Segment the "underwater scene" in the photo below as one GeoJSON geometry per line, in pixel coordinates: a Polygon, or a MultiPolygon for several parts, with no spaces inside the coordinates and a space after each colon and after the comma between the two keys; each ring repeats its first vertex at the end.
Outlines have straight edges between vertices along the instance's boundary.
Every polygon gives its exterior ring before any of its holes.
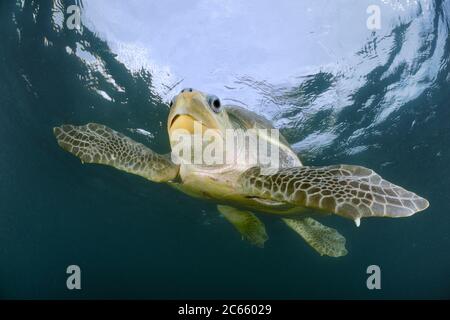
{"type": "Polygon", "coordinates": [[[130,1],[109,0],[3,0],[0,9],[0,299],[450,299],[450,0],[254,0],[130,1]],[[276,150],[277,170],[270,164],[244,164],[240,156],[248,155],[253,144],[238,145],[237,162],[224,165],[178,162],[174,155],[177,128],[191,137],[198,126],[203,135],[209,128],[222,139],[226,130],[268,129],[257,136],[269,144],[272,156],[276,150]]]}

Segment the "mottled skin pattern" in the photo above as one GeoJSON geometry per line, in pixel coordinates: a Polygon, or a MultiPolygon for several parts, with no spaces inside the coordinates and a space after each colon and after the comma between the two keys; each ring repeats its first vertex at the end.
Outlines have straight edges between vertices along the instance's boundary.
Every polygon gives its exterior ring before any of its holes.
{"type": "Polygon", "coordinates": [[[251,168],[241,175],[240,179],[242,189],[245,194],[311,208],[315,208],[329,212],[333,212],[344,217],[357,221],[361,218],[374,216],[402,217],[409,216],[428,207],[428,201],[410,192],[383,179],[372,170],[360,166],[344,165],[337,165],[324,167],[302,167],[282,169],[272,175],[262,175],[259,168],[251,168]]]}
{"type": "Polygon", "coordinates": [[[83,126],[63,125],[64,126],[54,128],[54,133],[59,145],[65,150],[77,156],[85,163],[94,163],[108,165],[127,172],[135,174],[156,182],[166,181],[175,178],[178,173],[178,167],[171,162],[169,157],[157,154],[142,144],[138,143],[123,135],[103,125],[92,123],[83,126]]]}
{"type": "Polygon", "coordinates": [[[263,247],[264,243],[268,238],[264,224],[256,217],[256,215],[249,211],[245,211],[240,210],[227,206],[219,205],[218,209],[224,216],[243,236],[247,240],[254,245],[261,247],[263,247]],[[247,230],[252,230],[252,232],[248,232],[247,230]],[[246,214],[243,214],[244,211],[246,214]]]}
{"type": "MultiPolygon", "coordinates": [[[[283,221],[321,255],[337,257],[346,255],[345,239],[339,232],[316,221],[312,217],[333,213],[355,221],[358,226],[362,217],[405,217],[427,208],[428,201],[383,179],[370,169],[352,165],[341,165],[318,167],[304,167],[295,152],[281,135],[278,142],[263,136],[258,136],[280,149],[279,160],[280,167],[272,173],[241,161],[233,165],[223,165],[211,167],[205,164],[186,164],[176,165],[166,156],[157,154],[147,147],[103,125],[91,123],[83,126],[64,125],[53,129],[59,146],[80,158],[83,163],[97,163],[111,166],[123,171],[138,175],[154,182],[164,182],[190,195],[216,202],[221,213],[240,233],[246,239],[255,245],[262,247],[268,238],[263,222],[252,212],[260,212],[279,215],[283,221]]],[[[270,122],[250,111],[234,106],[221,106],[216,97],[188,88],[173,98],[167,123],[171,146],[173,142],[172,130],[183,128],[191,135],[195,123],[200,123],[203,128],[212,129],[223,136],[227,129],[273,128],[270,122]]],[[[249,150],[241,144],[240,150],[243,155],[249,150]]]]}
{"type": "Polygon", "coordinates": [[[318,252],[322,255],[333,257],[345,256],[348,253],[345,247],[346,239],[334,229],[327,227],[312,218],[305,218],[300,220],[292,219],[283,219],[286,224],[302,236],[305,241],[318,252]]]}

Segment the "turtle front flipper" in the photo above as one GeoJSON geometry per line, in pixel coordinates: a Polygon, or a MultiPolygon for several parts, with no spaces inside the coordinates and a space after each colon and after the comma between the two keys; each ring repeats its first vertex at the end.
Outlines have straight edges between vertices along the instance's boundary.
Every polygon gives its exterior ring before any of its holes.
{"type": "Polygon", "coordinates": [[[252,212],[248,211],[239,210],[235,208],[223,205],[218,205],[217,207],[220,213],[239,231],[244,238],[254,245],[260,247],[264,247],[264,244],[268,239],[264,224],[255,216],[252,212]]]}
{"type": "Polygon", "coordinates": [[[55,127],[53,131],[59,145],[65,150],[80,158],[83,163],[94,163],[112,166],[123,171],[141,176],[149,180],[156,182],[165,182],[174,179],[178,174],[178,166],[171,162],[170,158],[156,153],[142,144],[135,141],[103,125],[90,123],[82,126],[64,125],[59,127],[55,127]]]}
{"type": "Polygon", "coordinates": [[[250,197],[274,200],[303,207],[312,208],[334,213],[353,220],[358,226],[362,217],[405,217],[426,209],[429,205],[428,201],[412,192],[406,190],[383,179],[372,170],[360,166],[348,165],[334,165],[336,166],[312,167],[298,167],[282,169],[273,174],[263,175],[260,168],[255,167],[247,170],[241,176],[239,182],[243,193],[250,197]]]}
{"type": "Polygon", "coordinates": [[[323,225],[317,221],[311,218],[293,219],[283,218],[282,220],[292,229],[296,232],[313,248],[321,255],[324,255],[332,257],[339,257],[344,256],[348,253],[345,247],[346,240],[339,232],[332,228],[323,225]]]}

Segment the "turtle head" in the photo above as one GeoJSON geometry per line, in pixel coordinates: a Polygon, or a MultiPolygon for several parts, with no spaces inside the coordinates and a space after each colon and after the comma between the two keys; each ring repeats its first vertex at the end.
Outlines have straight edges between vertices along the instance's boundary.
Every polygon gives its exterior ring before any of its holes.
{"type": "Polygon", "coordinates": [[[169,136],[172,137],[177,130],[181,130],[192,135],[198,133],[202,134],[206,130],[213,130],[222,136],[226,129],[230,127],[228,116],[222,105],[220,100],[217,96],[201,92],[190,88],[186,88],[173,98],[170,104],[171,107],[167,123],[169,136]]]}

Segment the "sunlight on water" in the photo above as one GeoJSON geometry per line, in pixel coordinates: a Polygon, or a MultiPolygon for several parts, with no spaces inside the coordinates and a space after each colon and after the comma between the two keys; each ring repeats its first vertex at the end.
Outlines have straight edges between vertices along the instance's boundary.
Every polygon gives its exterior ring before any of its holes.
{"type": "Polygon", "coordinates": [[[450,106],[450,1],[442,0],[312,0],[304,1],[238,0],[148,1],[95,0],[42,2],[23,0],[0,4],[0,144],[1,193],[0,220],[0,297],[63,298],[224,298],[448,298],[450,293],[449,220],[450,106]],[[306,165],[356,164],[370,167],[384,177],[426,197],[432,205],[424,212],[405,219],[365,219],[357,229],[352,222],[333,216],[325,220],[347,237],[349,254],[338,261],[320,257],[276,219],[263,217],[271,238],[264,249],[258,250],[243,241],[212,204],[201,202],[162,185],[99,166],[82,164],[59,148],[52,133],[55,126],[93,122],[102,123],[165,155],[170,150],[167,127],[170,100],[187,86],[216,95],[227,104],[240,105],[273,121],[306,165]],[[87,281],[81,293],[65,290],[65,267],[73,263],[80,264],[87,281]],[[383,289],[378,292],[366,290],[366,266],[378,264],[383,271],[383,289]],[[79,28],[70,28],[67,10],[73,4],[82,12],[79,28]],[[380,20],[369,20],[379,8],[380,20]]]}
{"type": "MultiPolygon", "coordinates": [[[[385,91],[367,97],[358,103],[373,111],[359,128],[354,129],[353,136],[369,135],[393,113],[421,95],[437,77],[446,54],[444,50],[448,35],[448,11],[436,12],[431,1],[382,1],[378,3],[382,13],[382,25],[380,30],[369,30],[366,25],[366,9],[373,1],[354,1],[350,10],[341,10],[347,5],[342,2],[319,1],[299,3],[283,1],[273,8],[270,1],[199,1],[180,7],[169,1],[162,4],[131,2],[125,6],[119,1],[85,1],[84,18],[91,29],[106,39],[118,58],[131,70],[145,69],[151,72],[156,93],[167,101],[182,88],[188,86],[215,93],[231,104],[239,104],[265,115],[282,127],[305,126],[320,112],[329,112],[318,128],[294,142],[299,150],[310,148],[310,141],[314,141],[315,149],[325,149],[346,127],[336,125],[336,119],[342,110],[355,104],[354,96],[375,82],[384,82],[385,91]],[[117,21],[128,21],[124,25],[117,21]],[[399,76],[395,81],[389,79],[399,76]],[[311,85],[315,91],[308,90],[311,85]]],[[[364,146],[350,145],[351,153],[367,150],[364,146]]]]}

